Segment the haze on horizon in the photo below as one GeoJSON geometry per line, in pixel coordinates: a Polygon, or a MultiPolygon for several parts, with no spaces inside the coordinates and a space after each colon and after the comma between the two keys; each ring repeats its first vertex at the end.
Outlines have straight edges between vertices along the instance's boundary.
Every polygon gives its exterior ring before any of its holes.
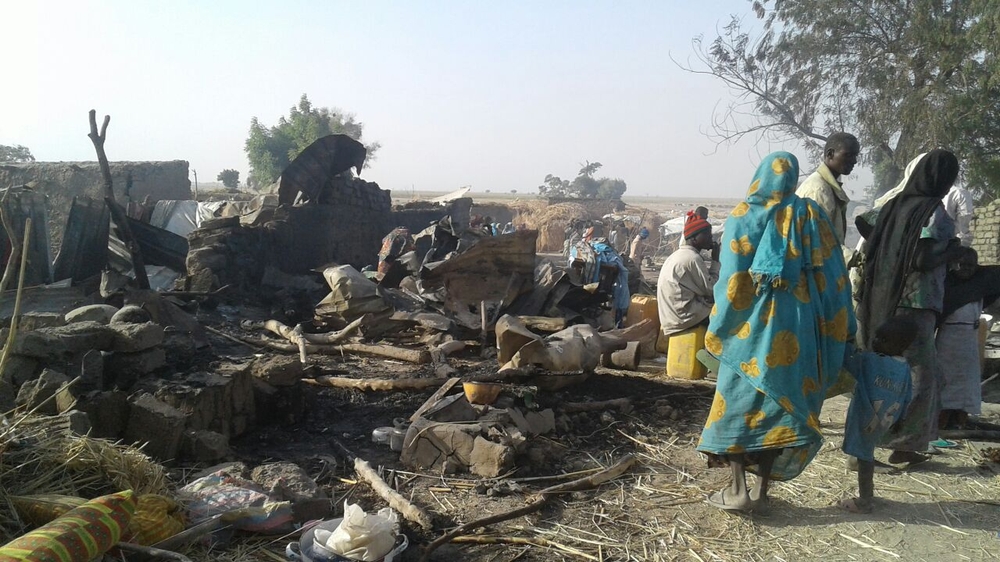
{"type": "MultiPolygon", "coordinates": [[[[112,116],[106,147],[111,160],[187,160],[203,182],[213,182],[223,168],[237,168],[243,182],[249,169],[243,148],[252,116],[271,126],[307,93],[314,105],[336,107],[355,114],[364,125],[364,140],[383,144],[363,178],[390,190],[449,191],[469,184],[476,191],[535,193],[547,173],[571,179],[586,160],[604,163],[599,175],[625,179],[630,197],[741,197],[760,158],[771,150],[790,149],[798,155],[805,175],[811,171],[814,156],[795,145],[756,146],[748,140],[732,147],[718,147],[704,135],[716,104],[728,102],[730,93],[715,79],[683,72],[670,59],[690,59],[694,35],[712,38],[733,13],[751,18],[746,0],[506,3],[420,2],[194,2],[145,3],[109,1],[7,3],[0,12],[9,24],[0,44],[7,54],[7,84],[0,94],[0,144],[25,144],[39,161],[95,160],[93,148],[86,136],[88,110],[112,116]]],[[[864,170],[846,183],[857,198],[867,184],[864,170]]]]}

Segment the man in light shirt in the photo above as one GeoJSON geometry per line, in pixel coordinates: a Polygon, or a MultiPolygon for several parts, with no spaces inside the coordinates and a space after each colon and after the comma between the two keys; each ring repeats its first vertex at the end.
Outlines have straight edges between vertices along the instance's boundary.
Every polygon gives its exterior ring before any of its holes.
{"type": "Polygon", "coordinates": [[[838,132],[829,136],[824,149],[822,162],[816,171],[811,175],[797,188],[796,195],[813,200],[826,212],[833,225],[833,229],[841,245],[844,244],[847,225],[847,206],[850,200],[843,188],[840,178],[851,173],[857,162],[861,148],[857,138],[848,133],[838,132]]]}
{"type": "Polygon", "coordinates": [[[713,288],[719,277],[719,246],[713,242],[711,225],[707,220],[690,212],[682,234],[687,242],[670,255],[663,265],[657,281],[657,302],[662,332],[668,336],[707,322],[714,302],[713,288]],[[702,250],[711,250],[711,264],[707,263],[701,254],[702,250]]]}
{"type": "Polygon", "coordinates": [[[943,200],[946,212],[956,222],[956,233],[963,246],[971,247],[973,237],[970,226],[974,213],[974,208],[973,199],[970,193],[965,189],[955,185],[949,191],[943,200]]]}

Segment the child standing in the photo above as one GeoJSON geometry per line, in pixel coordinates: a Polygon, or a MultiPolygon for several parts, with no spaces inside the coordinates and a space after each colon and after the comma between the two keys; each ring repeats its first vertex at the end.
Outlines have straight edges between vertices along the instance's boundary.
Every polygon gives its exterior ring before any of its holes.
{"type": "Polygon", "coordinates": [[[903,314],[890,319],[877,329],[872,344],[873,352],[857,351],[845,360],[844,366],[856,379],[856,387],[847,412],[843,451],[852,457],[848,464],[853,468],[857,464],[859,497],[842,500],[839,505],[849,511],[857,513],[869,513],[873,510],[875,461],[874,451],[881,438],[906,410],[911,394],[910,367],[902,356],[917,336],[918,325],[903,314]]]}

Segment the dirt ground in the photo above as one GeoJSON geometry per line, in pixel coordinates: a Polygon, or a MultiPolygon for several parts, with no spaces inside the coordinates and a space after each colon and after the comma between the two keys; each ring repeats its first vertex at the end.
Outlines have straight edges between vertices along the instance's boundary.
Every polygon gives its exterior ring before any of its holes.
{"type": "MultiPolygon", "coordinates": [[[[358,484],[331,442],[334,437],[377,467],[389,484],[432,514],[437,531],[428,535],[408,523],[404,528],[411,545],[401,560],[417,561],[425,545],[454,525],[523,506],[536,490],[580,476],[561,476],[608,465],[632,453],[640,462],[624,476],[595,490],[575,492],[554,500],[540,512],[469,533],[484,539],[507,543],[511,538],[530,544],[447,544],[434,553],[432,560],[507,561],[600,560],[786,560],[983,560],[996,558],[1000,548],[1000,465],[984,462],[985,443],[964,442],[916,468],[876,478],[877,508],[872,515],[853,515],[833,506],[834,502],[856,492],[855,475],[847,471],[839,449],[847,400],[841,397],[828,401],[823,418],[827,441],[816,459],[799,479],[774,486],[770,510],[746,516],[724,513],[704,503],[705,495],[726,485],[728,470],[709,469],[693,448],[715,392],[712,381],[682,381],[665,378],[662,361],[644,363],[641,373],[601,370],[587,381],[558,393],[539,393],[541,406],[556,406],[561,402],[631,397],[636,408],[627,415],[616,412],[571,414],[569,430],[534,439],[532,447],[518,459],[516,472],[503,481],[482,481],[470,475],[415,474],[401,465],[397,454],[370,441],[371,430],[408,416],[433,392],[361,392],[309,386],[310,407],[304,421],[294,426],[261,428],[232,444],[239,457],[253,463],[269,460],[293,460],[307,469],[340,505],[346,499],[372,511],[385,505],[364,484],[358,484]]],[[[384,361],[322,358],[313,373],[355,377],[433,377],[431,369],[384,361]]],[[[208,554],[213,560],[278,560],[290,539],[247,539],[225,551],[208,554]]],[[[253,351],[220,339],[215,347],[229,361],[249,360],[253,351]]],[[[496,368],[469,355],[454,362],[461,373],[496,368]]],[[[1000,422],[1000,405],[986,404],[985,421],[1000,422]]],[[[1000,383],[990,397],[1000,398],[1000,383]]]]}

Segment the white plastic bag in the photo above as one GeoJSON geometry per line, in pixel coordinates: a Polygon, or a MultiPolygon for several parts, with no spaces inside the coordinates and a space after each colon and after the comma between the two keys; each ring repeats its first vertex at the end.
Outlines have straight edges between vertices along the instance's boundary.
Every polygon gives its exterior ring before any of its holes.
{"type": "Polygon", "coordinates": [[[394,547],[398,531],[398,515],[390,508],[384,508],[373,514],[368,514],[357,504],[349,504],[345,503],[343,521],[326,541],[326,546],[335,553],[353,560],[368,562],[376,561],[387,555],[394,547]]]}

